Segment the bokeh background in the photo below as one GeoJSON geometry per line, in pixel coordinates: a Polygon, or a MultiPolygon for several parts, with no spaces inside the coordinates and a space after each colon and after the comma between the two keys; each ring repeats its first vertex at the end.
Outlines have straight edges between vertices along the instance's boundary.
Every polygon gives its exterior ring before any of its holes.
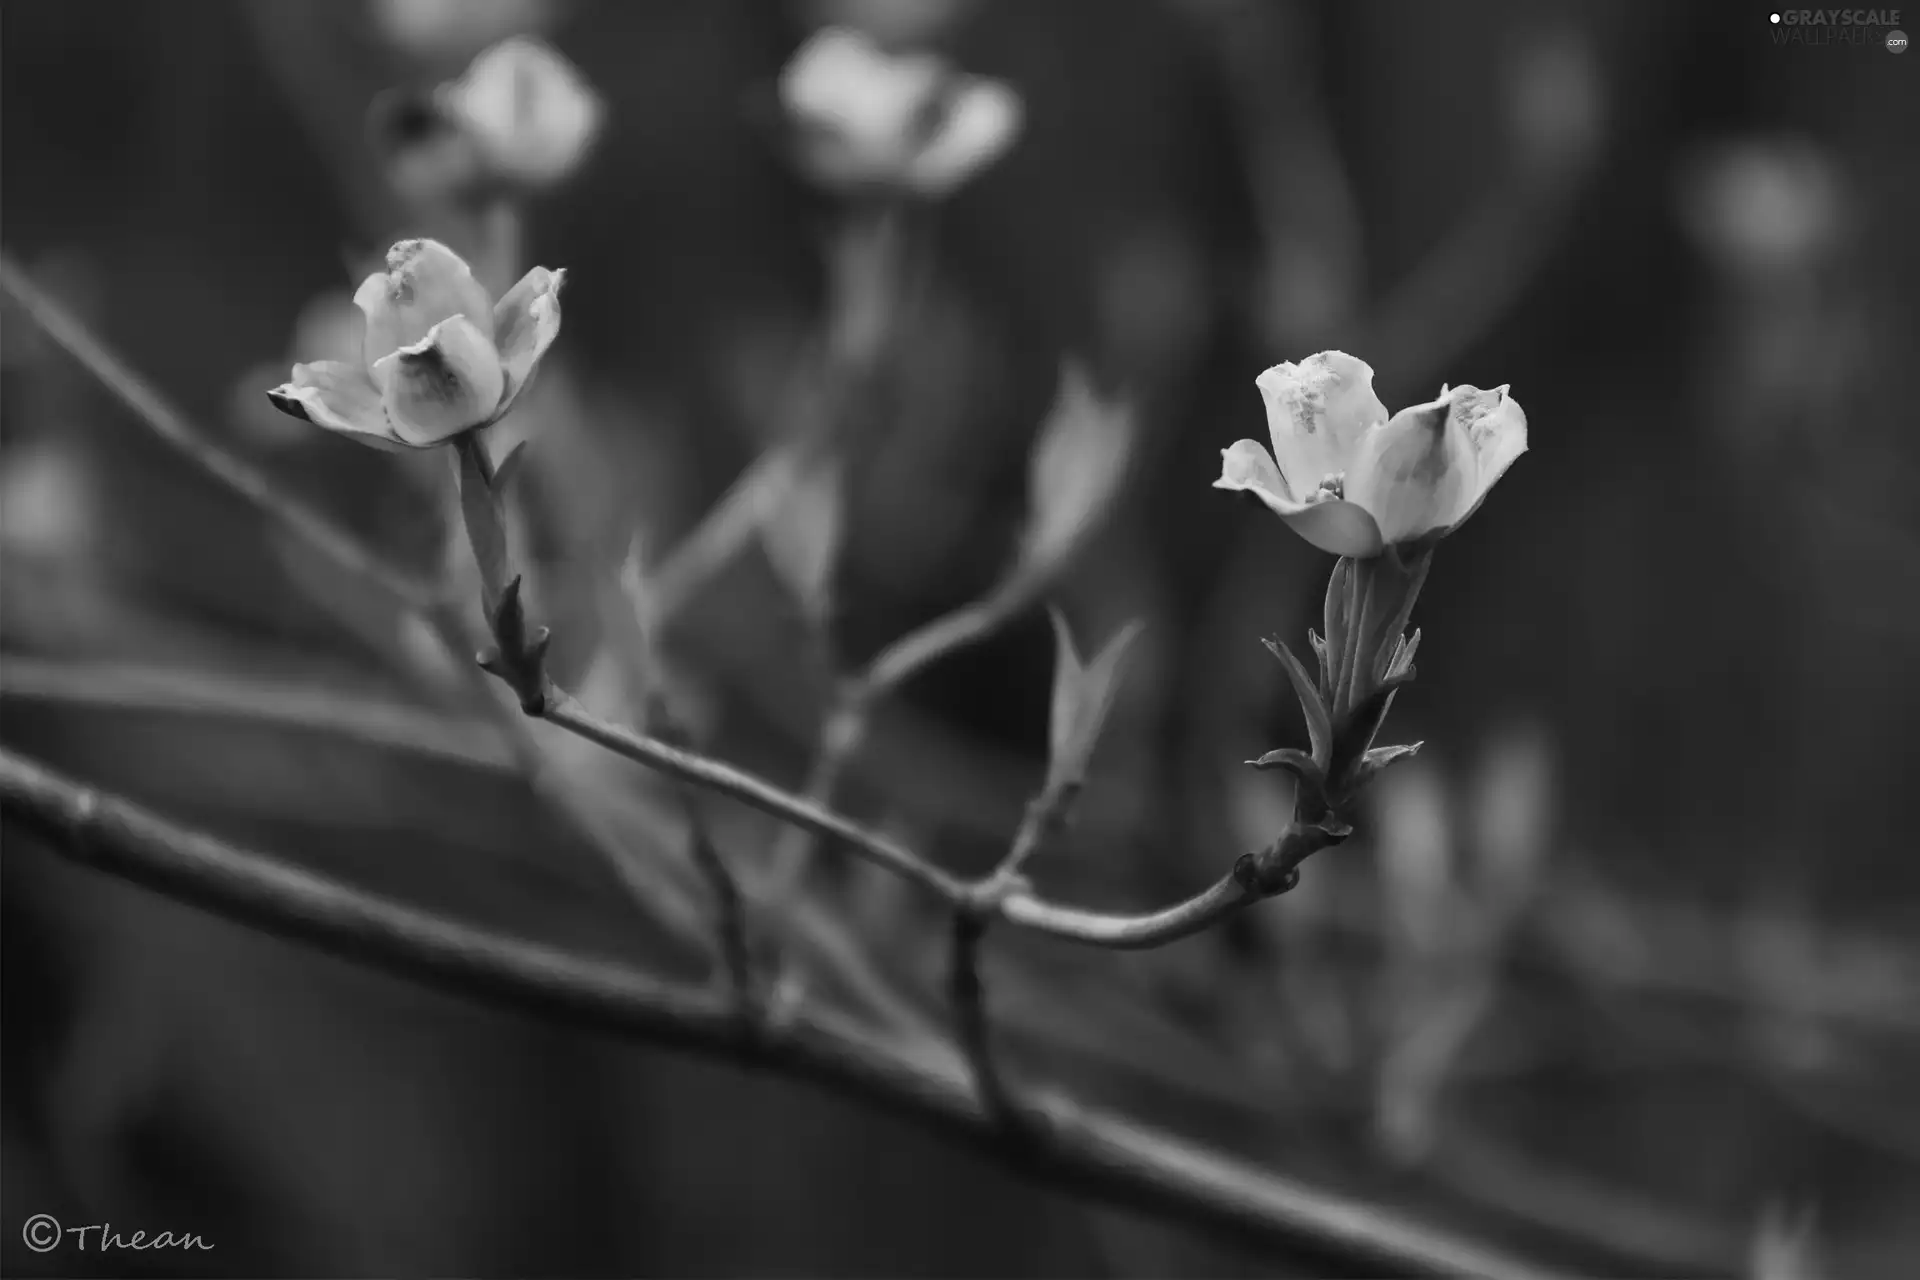
{"type": "MultiPolygon", "coordinates": [[[[1259,637],[1314,626],[1329,561],[1254,507],[1210,490],[1222,446],[1264,432],[1255,374],[1330,346],[1368,359],[1390,407],[1449,383],[1513,384],[1533,445],[1473,521],[1441,548],[1420,606],[1421,674],[1389,728],[1428,747],[1378,786],[1356,839],[1309,864],[1301,888],[1205,936],[1136,956],[995,934],[986,973],[1016,1067],[1309,1180],[1560,1264],[1610,1273],[1901,1277],[1920,1260],[1920,893],[1912,737],[1920,706],[1920,442],[1904,384],[1920,347],[1916,61],[1873,44],[1778,45],[1762,5],[1014,0],[265,0],[166,4],[10,0],[0,12],[0,226],[7,252],[211,432],[409,566],[442,559],[444,461],[380,455],[273,413],[262,393],[339,339],[368,256],[425,226],[368,138],[375,96],[443,81],[502,35],[541,33],[607,102],[606,129],[575,175],[524,209],[524,261],[570,268],[565,331],[526,405],[529,571],[562,679],[617,707],[621,644],[605,591],[635,533],[668,547],[805,411],[839,204],[795,172],[772,125],[778,70],[813,25],[847,22],[1011,83],[1027,104],[1018,144],[924,221],[929,282],[897,324],[852,477],[825,646],[757,546],[703,588],[665,637],[675,694],[711,752],[798,784],[832,673],[992,584],[1027,513],[1027,455],[1067,356],[1136,405],[1143,435],[1122,495],[1057,595],[1085,637],[1147,622],[1073,833],[1034,868],[1049,895],[1121,911],[1191,893],[1286,822],[1286,785],[1239,763],[1303,734],[1259,637]]],[[[4,1262],[11,1274],[1281,1274],[1285,1264],[1029,1187],[904,1125],[798,1086],[604,1040],[406,986],[69,867],[8,824],[4,864],[4,1262]],[[217,1251],[185,1257],[25,1252],[17,1226],[31,1213],[202,1233],[217,1251]]],[[[485,707],[385,608],[164,449],[9,304],[0,354],[0,736],[8,746],[190,822],[398,896],[699,980],[706,908],[673,838],[679,807],[651,778],[552,742],[573,815],[522,779],[485,707]],[[581,809],[631,850],[644,910],[581,834],[581,809]]],[[[902,691],[851,772],[843,805],[971,873],[989,866],[1042,770],[1052,633],[1037,608],[902,691]]],[[[898,885],[842,868],[807,898],[820,1000],[836,999],[835,964],[882,975],[891,997],[938,1024],[939,918],[898,885]]],[[[751,864],[772,828],[716,804],[722,847],[751,864]]]]}

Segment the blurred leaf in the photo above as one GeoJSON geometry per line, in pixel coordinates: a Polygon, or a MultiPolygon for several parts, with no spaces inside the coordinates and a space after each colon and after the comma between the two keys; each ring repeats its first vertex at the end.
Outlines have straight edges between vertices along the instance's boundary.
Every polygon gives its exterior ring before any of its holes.
{"type": "Polygon", "coordinates": [[[1821,1280],[1825,1273],[1820,1261],[1817,1234],[1817,1209],[1808,1203],[1789,1208],[1778,1200],[1769,1200],[1755,1226],[1749,1250],[1747,1280],[1821,1280]]]}
{"type": "Polygon", "coordinates": [[[1020,574],[1043,580],[1060,571],[1112,505],[1130,460],[1137,435],[1136,416],[1128,403],[1099,397],[1083,365],[1070,360],[1063,363],[1058,394],[1033,450],[1030,469],[1031,509],[1020,574]]]}
{"type": "Polygon", "coordinates": [[[1128,649],[1145,625],[1136,619],[1119,628],[1090,662],[1083,663],[1076,649],[1068,623],[1058,608],[1049,608],[1056,639],[1056,663],[1050,714],[1050,760],[1047,784],[1049,791],[1082,783],[1093,752],[1120,685],[1121,663],[1128,649]]]}
{"type": "Polygon", "coordinates": [[[808,619],[817,626],[823,624],[830,612],[832,577],[844,534],[845,517],[842,466],[836,458],[818,456],[790,461],[783,484],[772,489],[760,523],[761,542],[770,563],[808,619]]]}

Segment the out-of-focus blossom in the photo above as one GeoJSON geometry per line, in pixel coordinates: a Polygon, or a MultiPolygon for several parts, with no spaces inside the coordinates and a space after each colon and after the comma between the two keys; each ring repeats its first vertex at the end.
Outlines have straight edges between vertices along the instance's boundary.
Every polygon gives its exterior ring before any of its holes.
{"type": "Polygon", "coordinates": [[[380,448],[428,447],[501,418],[528,383],[560,326],[559,294],[566,273],[536,266],[495,304],[459,256],[434,240],[405,240],[390,249],[385,270],[367,277],[353,299],[367,321],[361,359],[295,364],[291,381],[267,394],[282,411],[380,448]]]}
{"type": "Polygon", "coordinates": [[[1382,903],[1393,940],[1425,956],[1439,952],[1465,922],[1458,917],[1452,806],[1439,770],[1422,762],[1412,762],[1381,779],[1376,789],[1378,857],[1382,903]]]}
{"type": "Polygon", "coordinates": [[[1111,504],[1126,470],[1136,434],[1135,416],[1129,403],[1099,397],[1083,367],[1070,361],[1062,369],[1058,396],[1034,449],[1031,466],[1031,518],[1022,560],[1029,569],[1042,574],[1052,571],[1077,549],[1085,531],[1097,523],[1111,504]]]}
{"type": "Polygon", "coordinates": [[[1683,172],[1680,193],[1683,218],[1702,246],[1729,271],[1742,275],[1779,273],[1801,267],[1836,242],[1847,204],[1831,158],[1812,144],[1791,139],[1746,139],[1702,154],[1683,172]]]}
{"type": "Polygon", "coordinates": [[[1532,893],[1551,847],[1556,806],[1553,749],[1547,729],[1538,723],[1521,723],[1507,727],[1489,743],[1479,766],[1472,803],[1473,842],[1478,874],[1476,889],[1484,910],[1501,921],[1510,916],[1532,893]]]}
{"type": "Polygon", "coordinates": [[[938,38],[979,4],[979,0],[803,0],[798,9],[810,25],[818,27],[839,26],[857,29],[889,47],[924,44],[938,38]]]}
{"type": "Polygon", "coordinates": [[[499,40],[545,27],[553,17],[554,0],[373,0],[370,9],[375,26],[390,44],[418,58],[458,58],[499,40]]]}
{"type": "Polygon", "coordinates": [[[1266,403],[1273,453],[1254,440],[1240,440],[1223,452],[1223,471],[1214,488],[1252,493],[1306,539],[1327,552],[1359,559],[1375,556],[1386,547],[1441,536],[1466,521],[1510,464],[1527,448],[1526,418],[1504,385],[1488,391],[1466,386],[1443,390],[1436,400],[1389,415],[1372,390],[1373,369],[1346,353],[1331,351],[1269,368],[1256,381],[1266,403]]]}
{"type": "Polygon", "coordinates": [[[84,456],[57,436],[17,446],[0,455],[0,547],[10,556],[51,560],[83,557],[91,550],[103,528],[99,486],[84,456]]]}
{"type": "Polygon", "coordinates": [[[499,178],[533,187],[551,184],[571,173],[598,135],[605,115],[604,103],[576,67],[547,44],[522,36],[502,42],[478,56],[461,77],[440,87],[434,97],[446,115],[472,138],[483,161],[499,178]]]}
{"type": "Polygon", "coordinates": [[[838,190],[892,188],[935,197],[950,193],[1006,151],[1016,140],[1025,112],[1018,94],[1003,82],[962,73],[934,54],[890,54],[864,34],[842,27],[818,31],[797,51],[782,74],[779,87],[782,104],[795,125],[800,163],[812,178],[838,190]]]}
{"type": "Polygon", "coordinates": [[[478,144],[471,131],[450,118],[433,94],[396,90],[379,95],[368,110],[369,139],[383,163],[388,183],[413,206],[432,206],[451,199],[462,199],[485,189],[488,172],[478,144]]]}

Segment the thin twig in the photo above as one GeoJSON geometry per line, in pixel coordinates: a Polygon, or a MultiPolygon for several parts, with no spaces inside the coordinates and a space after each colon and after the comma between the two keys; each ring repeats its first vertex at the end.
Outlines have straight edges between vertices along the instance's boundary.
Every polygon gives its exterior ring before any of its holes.
{"type": "MultiPolygon", "coordinates": [[[[738,1011],[745,1017],[752,1017],[758,1000],[746,903],[737,879],[715,843],[694,786],[683,781],[673,784],[688,826],[690,856],[713,892],[721,961],[738,1011]]],[[[691,740],[686,727],[676,721],[662,699],[649,689],[641,699],[647,706],[646,721],[659,725],[664,736],[678,744],[691,740]]]]}
{"type": "MultiPolygon", "coordinates": [[[[1000,595],[970,604],[938,618],[896,640],[873,659],[861,673],[842,682],[822,722],[819,740],[802,797],[822,808],[832,808],[839,781],[867,736],[872,708],[938,659],[988,635],[1012,614],[1013,598],[1000,595]]],[[[815,848],[814,833],[799,825],[785,829],[775,844],[762,896],[773,902],[786,901],[810,864],[815,848]]]]}
{"type": "Polygon", "coordinates": [[[547,720],[626,758],[730,796],[764,812],[813,830],[814,834],[856,848],[872,860],[949,901],[958,901],[964,890],[961,882],[922,859],[919,855],[832,812],[786,792],[754,775],[591,715],[573,696],[555,687],[549,695],[542,713],[547,720]]]}
{"type": "Polygon", "coordinates": [[[1520,1261],[1369,1206],[1305,1188],[1242,1161],[1043,1092],[1030,1102],[1046,1119],[1036,1139],[1018,1140],[993,1121],[954,1068],[929,1065],[820,1012],[794,1011],[779,1024],[745,1025],[726,1001],[664,984],[617,963],[584,957],[423,912],[180,827],[144,808],[92,790],[12,753],[0,750],[0,808],[46,835],[63,856],[255,927],[446,989],[667,1048],[702,1053],[835,1090],[856,1101],[900,1114],[1003,1160],[1020,1172],[1045,1183],[1261,1246],[1316,1274],[1474,1277],[1485,1280],[1546,1274],[1520,1261]]]}
{"type": "MultiPolygon", "coordinates": [[[[556,817],[600,854],[650,918],[664,918],[648,907],[652,886],[623,839],[599,813],[568,793],[566,779],[554,776],[543,749],[508,696],[471,661],[480,639],[470,628],[459,601],[437,593],[385,566],[350,536],[276,488],[269,478],[226,450],[206,432],[194,426],[68,310],[39,288],[0,250],[0,286],[21,304],[25,314],[116,396],[147,429],[327,558],[386,591],[404,612],[420,618],[457,669],[469,672],[484,702],[499,712],[511,754],[530,785],[556,817]]],[[[872,993],[873,984],[852,968],[838,933],[809,925],[809,939],[826,954],[836,955],[851,979],[872,993]]]]}
{"type": "MultiPolygon", "coordinates": [[[[903,845],[739,768],[677,748],[657,739],[595,717],[566,692],[555,687],[542,713],[548,720],[629,759],[718,792],[844,846],[935,894],[950,905],[965,901],[973,888],[903,845]]],[[[1146,949],[1172,942],[1204,929],[1266,895],[1231,874],[1194,897],[1157,912],[1140,915],[1112,915],[1055,905],[1017,888],[997,901],[996,911],[1010,923],[1067,940],[1112,949],[1146,949]]]]}
{"type": "Polygon", "coordinates": [[[994,1055],[984,985],[979,971],[980,945],[989,923],[986,912],[968,906],[956,907],[952,920],[949,965],[949,997],[952,1005],[958,1042],[971,1071],[975,1088],[982,1109],[1000,1123],[1018,1128],[1018,1116],[994,1055]]]}
{"type": "Polygon", "coordinates": [[[0,287],[15,300],[42,331],[73,358],[164,441],[217,481],[288,529],[340,567],[377,585],[408,609],[427,614],[435,604],[436,594],[420,581],[386,565],[353,536],[278,485],[270,476],[226,450],[196,427],[161,394],[102,344],[75,315],[31,280],[6,251],[0,249],[0,287]]]}

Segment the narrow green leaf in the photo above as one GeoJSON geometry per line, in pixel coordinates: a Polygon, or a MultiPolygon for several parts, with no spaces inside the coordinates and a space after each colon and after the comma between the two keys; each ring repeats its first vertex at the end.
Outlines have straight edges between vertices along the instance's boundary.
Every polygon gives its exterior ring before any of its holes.
{"type": "Polygon", "coordinates": [[[1051,702],[1049,789],[1082,784],[1095,748],[1120,687],[1123,660],[1144,626],[1136,619],[1119,628],[1090,662],[1082,663],[1065,618],[1057,608],[1049,609],[1056,636],[1056,671],[1051,702]]]}
{"type": "Polygon", "coordinates": [[[1349,793],[1356,793],[1367,785],[1382,772],[1395,763],[1414,757],[1423,746],[1423,741],[1410,744],[1395,745],[1368,749],[1356,765],[1345,787],[1349,793]]]}
{"type": "Polygon", "coordinates": [[[1324,767],[1329,759],[1333,740],[1331,721],[1326,705],[1308,673],[1288,648],[1277,640],[1268,639],[1261,641],[1281,662],[1301,703],[1307,726],[1313,758],[1324,767]]]}
{"type": "Polygon", "coordinates": [[[774,491],[760,523],[761,542],[770,563],[812,624],[823,626],[830,612],[832,579],[844,532],[843,476],[839,461],[825,456],[796,461],[788,468],[784,484],[774,491]]]}

